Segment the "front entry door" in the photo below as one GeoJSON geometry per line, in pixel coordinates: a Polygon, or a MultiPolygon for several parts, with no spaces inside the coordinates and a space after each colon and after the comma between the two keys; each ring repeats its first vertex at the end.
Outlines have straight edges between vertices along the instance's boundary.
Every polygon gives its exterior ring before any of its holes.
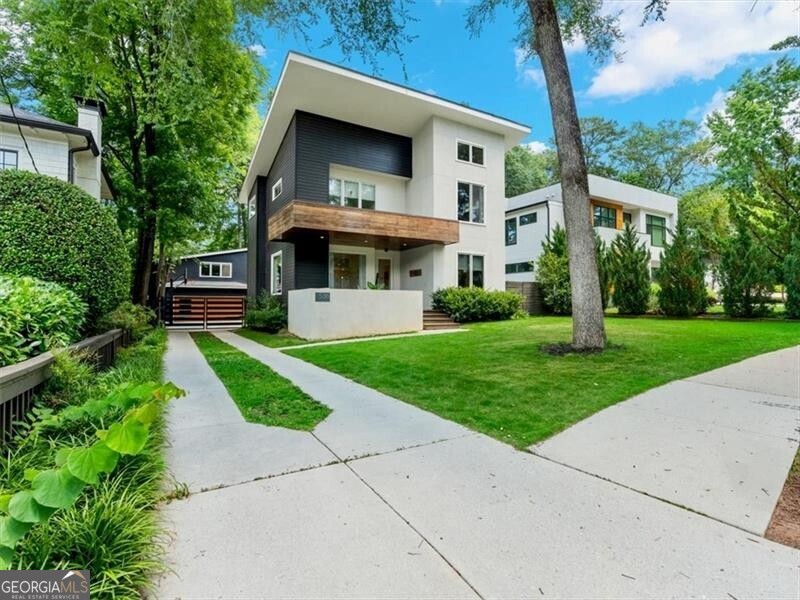
{"type": "Polygon", "coordinates": [[[377,262],[376,284],[380,289],[391,290],[391,260],[386,258],[379,258],[377,262]]]}
{"type": "Polygon", "coordinates": [[[333,253],[332,258],[332,269],[333,287],[343,289],[363,289],[365,286],[365,256],[357,254],[333,253]]]}

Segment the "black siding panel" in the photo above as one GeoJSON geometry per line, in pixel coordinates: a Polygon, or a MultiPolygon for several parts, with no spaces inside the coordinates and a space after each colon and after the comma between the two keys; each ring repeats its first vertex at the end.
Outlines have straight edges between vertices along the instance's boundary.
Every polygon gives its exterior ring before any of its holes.
{"type": "Polygon", "coordinates": [[[258,176],[249,197],[255,196],[256,204],[255,214],[251,219],[248,212],[248,249],[247,260],[248,274],[247,278],[248,290],[248,298],[254,298],[265,287],[268,281],[267,276],[266,252],[267,246],[267,192],[266,177],[258,176]]]}
{"type": "Polygon", "coordinates": [[[247,251],[241,251],[224,254],[215,254],[211,256],[185,259],[177,264],[172,273],[173,278],[179,278],[185,275],[190,281],[200,281],[207,282],[211,285],[218,282],[232,282],[247,283],[248,278],[247,259],[247,251]],[[228,263],[232,263],[232,275],[231,279],[200,277],[200,262],[207,262],[228,263]]]}
{"type": "Polygon", "coordinates": [[[296,199],[327,203],[329,168],[332,163],[406,177],[412,177],[412,142],[410,138],[304,112],[297,111],[293,121],[296,125],[296,199]]]}
{"type": "Polygon", "coordinates": [[[267,175],[268,213],[272,215],[296,197],[296,117],[294,117],[287,128],[283,140],[267,175]],[[276,200],[272,202],[272,187],[282,177],[282,193],[276,200]]]}
{"type": "Polygon", "coordinates": [[[328,257],[329,247],[329,240],[327,235],[322,238],[319,232],[309,232],[298,239],[295,245],[295,289],[329,287],[329,261],[328,257]]]}
{"type": "Polygon", "coordinates": [[[271,283],[272,255],[278,251],[282,251],[282,291],[281,298],[285,303],[288,299],[288,291],[295,289],[295,244],[287,242],[274,242],[269,242],[267,250],[268,270],[267,288],[271,293],[271,283]]]}

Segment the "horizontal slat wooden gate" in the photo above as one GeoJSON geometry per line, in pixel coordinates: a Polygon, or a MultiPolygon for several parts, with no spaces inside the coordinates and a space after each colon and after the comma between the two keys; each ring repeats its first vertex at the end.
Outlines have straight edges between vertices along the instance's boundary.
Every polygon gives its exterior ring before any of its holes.
{"type": "Polygon", "coordinates": [[[245,298],[237,296],[193,296],[173,295],[169,308],[165,315],[165,324],[171,327],[194,328],[234,327],[243,325],[245,306],[245,298]]]}

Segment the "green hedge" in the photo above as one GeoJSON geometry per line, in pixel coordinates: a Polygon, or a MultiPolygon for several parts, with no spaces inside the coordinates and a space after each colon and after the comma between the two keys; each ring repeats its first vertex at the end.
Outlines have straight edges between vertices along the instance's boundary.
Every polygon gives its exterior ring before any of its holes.
{"type": "Polygon", "coordinates": [[[42,281],[29,277],[21,277],[0,275],[0,366],[16,363],[54,347],[65,345],[78,339],[86,311],[86,306],[76,294],[59,285],[42,281]]]}
{"type": "Polygon", "coordinates": [[[510,319],[522,311],[522,297],[518,293],[502,291],[490,291],[475,287],[469,288],[449,287],[436,290],[432,295],[433,309],[442,311],[454,320],[461,323],[483,321],[493,321],[510,319]]]}
{"type": "Polygon", "coordinates": [[[121,232],[112,212],[79,188],[56,178],[23,171],[3,170],[0,174],[0,272],[33,277],[61,284],[78,294],[88,305],[86,328],[93,330],[99,317],[111,311],[130,295],[131,264],[121,232]]]}
{"type": "Polygon", "coordinates": [[[256,299],[248,304],[248,306],[245,317],[245,325],[249,328],[270,333],[277,333],[287,325],[287,313],[286,309],[280,300],[276,297],[269,295],[266,291],[262,291],[256,299]]]}

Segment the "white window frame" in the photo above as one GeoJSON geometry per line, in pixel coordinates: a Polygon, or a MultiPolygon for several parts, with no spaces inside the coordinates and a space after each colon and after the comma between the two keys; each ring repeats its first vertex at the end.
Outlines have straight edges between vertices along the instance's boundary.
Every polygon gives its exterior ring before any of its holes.
{"type": "Polygon", "coordinates": [[[222,262],[200,261],[199,268],[199,277],[203,278],[224,279],[232,279],[233,264],[229,262],[222,262]],[[214,265],[215,266],[219,266],[219,275],[212,275],[214,265]],[[223,268],[227,266],[228,268],[228,275],[223,275],[223,268]],[[208,266],[208,274],[204,275],[203,270],[204,266],[208,266]]]}
{"type": "Polygon", "coordinates": [[[272,187],[272,201],[275,201],[281,195],[283,190],[282,177],[275,182],[275,183],[272,187]]]}
{"type": "Polygon", "coordinates": [[[486,148],[485,146],[461,139],[456,139],[456,161],[461,163],[483,168],[486,166],[486,148]],[[469,160],[465,160],[458,158],[458,144],[464,144],[469,146],[469,160]],[[483,151],[483,163],[477,163],[473,161],[473,148],[477,147],[483,151]]]}
{"type": "Polygon", "coordinates": [[[486,226],[486,184],[478,183],[462,180],[458,180],[456,186],[456,216],[459,223],[486,226]],[[459,203],[458,188],[459,184],[469,185],[470,206],[469,209],[469,220],[461,220],[458,215],[458,201],[459,203]],[[476,186],[482,188],[483,192],[482,202],[483,204],[482,211],[483,221],[472,221],[473,209],[473,188],[476,186]]]}
{"type": "Polygon", "coordinates": [[[270,289],[271,295],[282,295],[283,266],[282,265],[282,251],[278,251],[270,255],[270,289]],[[280,264],[281,268],[280,273],[280,280],[279,285],[276,289],[275,280],[275,262],[276,258],[280,258],[280,264]]]}
{"type": "Polygon", "coordinates": [[[468,272],[469,288],[475,287],[473,284],[474,273],[473,266],[473,257],[481,257],[483,261],[483,284],[482,289],[486,289],[486,275],[487,263],[486,254],[479,252],[462,251],[457,252],[456,261],[456,286],[459,287],[458,282],[458,259],[460,255],[465,255],[469,257],[469,270],[468,272]]]}
{"type": "Polygon", "coordinates": [[[333,177],[329,176],[329,185],[328,200],[330,204],[330,182],[334,180],[338,181],[340,190],[338,198],[339,198],[338,204],[332,204],[332,206],[338,206],[346,208],[356,208],[364,210],[377,210],[378,184],[370,182],[358,181],[352,178],[340,177],[333,177]],[[344,204],[345,194],[345,182],[356,183],[358,186],[358,207],[347,206],[344,204]],[[371,201],[376,205],[372,208],[364,208],[363,204],[364,200],[364,195],[363,190],[364,186],[371,186],[374,190],[374,197],[371,201]]]}
{"type": "Polygon", "coordinates": [[[9,166],[6,166],[5,158],[4,155],[0,161],[0,170],[6,170],[4,169],[13,170],[19,170],[19,152],[16,150],[8,148],[0,148],[0,155],[13,154],[15,158],[15,163],[13,167],[9,166]]]}
{"type": "Polygon", "coordinates": [[[256,214],[256,210],[257,204],[255,194],[248,199],[248,219],[252,219],[256,214]]]}

